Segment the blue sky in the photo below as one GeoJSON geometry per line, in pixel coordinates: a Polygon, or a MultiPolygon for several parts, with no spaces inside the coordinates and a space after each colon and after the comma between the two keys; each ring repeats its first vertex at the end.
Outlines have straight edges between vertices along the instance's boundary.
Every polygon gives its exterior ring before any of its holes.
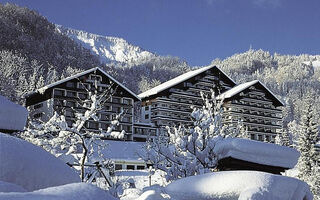
{"type": "Polygon", "coordinates": [[[283,54],[320,54],[320,0],[314,0],[16,0],[6,1],[0,0],[0,2],[11,2],[34,9],[54,23],[69,27],[103,35],[121,37],[133,44],[160,55],[168,55],[177,56],[185,60],[191,65],[208,65],[215,58],[224,58],[248,50],[251,45],[255,49],[264,49],[272,53],[277,52],[283,54]]]}

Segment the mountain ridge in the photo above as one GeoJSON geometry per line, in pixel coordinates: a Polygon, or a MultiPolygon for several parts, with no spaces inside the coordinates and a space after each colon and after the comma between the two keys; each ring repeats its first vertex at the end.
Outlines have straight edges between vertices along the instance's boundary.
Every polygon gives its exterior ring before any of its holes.
{"type": "Polygon", "coordinates": [[[132,44],[122,38],[117,37],[105,36],[100,35],[91,33],[85,31],[68,28],[60,25],[56,25],[56,30],[72,39],[77,43],[88,49],[95,55],[99,57],[101,62],[106,64],[115,62],[120,63],[135,63],[139,61],[147,59],[151,57],[157,57],[157,55],[148,51],[147,51],[140,47],[132,44]]]}

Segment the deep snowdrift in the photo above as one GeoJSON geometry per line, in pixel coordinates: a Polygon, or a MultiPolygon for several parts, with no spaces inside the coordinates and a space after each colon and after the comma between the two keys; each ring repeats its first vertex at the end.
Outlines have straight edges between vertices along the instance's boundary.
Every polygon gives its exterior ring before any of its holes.
{"type": "Polygon", "coordinates": [[[2,133],[0,133],[0,180],[22,186],[26,191],[31,191],[48,187],[56,186],[80,181],[79,175],[72,169],[57,158],[52,155],[41,148],[25,141],[2,133]]]}
{"type": "Polygon", "coordinates": [[[281,146],[274,144],[245,139],[235,138],[227,138],[219,142],[218,142],[214,150],[219,156],[219,159],[230,157],[238,159],[261,164],[265,165],[276,166],[286,168],[293,168],[296,164],[300,155],[299,152],[292,148],[281,146]]]}
{"type": "Polygon", "coordinates": [[[93,185],[84,183],[74,183],[72,184],[64,185],[60,186],[43,189],[32,192],[24,192],[0,193],[0,200],[117,200],[106,192],[93,185]]]}
{"type": "Polygon", "coordinates": [[[4,97],[0,95],[0,129],[5,130],[21,130],[25,127],[28,114],[28,111],[22,106],[14,103],[4,97]]]}
{"type": "Polygon", "coordinates": [[[168,185],[165,189],[172,199],[179,200],[195,199],[199,200],[204,199],[235,200],[239,199],[240,200],[312,200],[312,195],[307,184],[297,179],[289,177],[254,171],[227,171],[223,172],[218,172],[184,178],[176,181],[168,185]]]}

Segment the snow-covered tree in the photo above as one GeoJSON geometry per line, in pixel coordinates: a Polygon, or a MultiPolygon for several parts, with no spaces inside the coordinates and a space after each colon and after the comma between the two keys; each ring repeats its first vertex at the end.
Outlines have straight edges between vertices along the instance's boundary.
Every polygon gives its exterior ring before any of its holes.
{"type": "Polygon", "coordinates": [[[148,162],[151,162],[155,168],[165,171],[167,180],[173,180],[179,178],[205,173],[214,170],[218,162],[218,156],[215,151],[215,145],[224,138],[231,137],[235,137],[242,135],[241,130],[242,130],[241,123],[237,125],[229,125],[223,124],[222,107],[223,101],[217,101],[213,92],[209,98],[202,95],[203,101],[203,108],[193,108],[193,111],[191,115],[194,120],[193,126],[189,127],[180,126],[178,127],[167,127],[167,131],[160,134],[159,137],[146,144],[147,153],[144,159],[148,162]]]}
{"type": "MultiPolygon", "coordinates": [[[[311,189],[314,193],[315,196],[318,187],[319,189],[319,181],[314,179],[316,176],[319,177],[318,173],[319,171],[319,152],[316,151],[315,146],[319,140],[319,124],[317,124],[316,114],[314,111],[313,106],[314,102],[313,95],[308,93],[304,100],[303,107],[303,112],[301,118],[301,125],[300,134],[298,140],[298,149],[301,153],[298,163],[298,167],[299,171],[298,178],[308,183],[311,189]]],[[[320,196],[317,197],[320,198],[320,196]]]]}
{"type": "Polygon", "coordinates": [[[104,107],[111,95],[112,84],[110,84],[108,88],[102,92],[97,91],[99,90],[96,82],[93,87],[96,89],[88,91],[88,98],[84,100],[79,99],[78,103],[81,105],[81,109],[72,108],[74,113],[75,122],[68,126],[65,116],[56,112],[54,114],[47,122],[40,122],[32,121],[26,131],[22,135],[23,138],[35,144],[40,146],[54,154],[63,153],[67,155],[72,154],[80,155],[79,159],[79,163],[81,170],[81,178],[83,182],[86,177],[85,165],[89,164],[92,165],[96,165],[100,160],[95,159],[98,157],[102,158],[101,150],[105,147],[104,142],[101,140],[110,137],[120,139],[124,137],[125,133],[124,131],[118,132],[113,131],[118,124],[122,113],[117,114],[112,122],[110,127],[106,130],[92,131],[86,128],[86,124],[90,120],[98,121],[98,114],[104,107]]]}

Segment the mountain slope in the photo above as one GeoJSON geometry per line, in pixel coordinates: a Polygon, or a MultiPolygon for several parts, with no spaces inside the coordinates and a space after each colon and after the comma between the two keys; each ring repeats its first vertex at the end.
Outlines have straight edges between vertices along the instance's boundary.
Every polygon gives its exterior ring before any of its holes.
{"type": "Polygon", "coordinates": [[[79,43],[84,47],[91,50],[92,53],[100,57],[101,62],[106,63],[116,62],[127,63],[132,63],[152,57],[157,56],[150,52],[146,51],[139,47],[133,45],[129,43],[125,40],[121,38],[104,36],[94,34],[79,30],[72,29],[63,27],[59,25],[56,26],[57,31],[71,38],[75,41],[79,43]]]}

